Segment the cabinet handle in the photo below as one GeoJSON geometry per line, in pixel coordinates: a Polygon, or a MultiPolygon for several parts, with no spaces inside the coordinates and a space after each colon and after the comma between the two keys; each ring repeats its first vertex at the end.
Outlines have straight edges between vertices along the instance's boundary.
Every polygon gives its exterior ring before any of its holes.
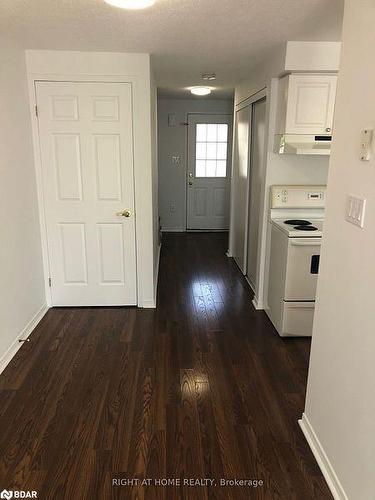
{"type": "Polygon", "coordinates": [[[291,241],[291,246],[302,246],[306,247],[317,246],[321,246],[321,240],[312,240],[312,239],[309,241],[291,241]]]}
{"type": "Polygon", "coordinates": [[[312,274],[318,274],[319,270],[320,259],[320,255],[313,255],[311,259],[311,263],[310,272],[312,274]]]}
{"type": "Polygon", "coordinates": [[[331,132],[331,128],[328,127],[324,130],[327,132],[331,132]]]}

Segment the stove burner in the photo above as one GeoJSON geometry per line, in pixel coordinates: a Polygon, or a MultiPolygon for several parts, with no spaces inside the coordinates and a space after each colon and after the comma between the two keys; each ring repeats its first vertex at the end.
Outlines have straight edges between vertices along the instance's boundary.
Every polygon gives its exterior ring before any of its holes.
{"type": "Polygon", "coordinates": [[[307,226],[312,224],[311,222],[306,220],[293,219],[291,220],[287,220],[286,219],[285,224],[296,226],[307,226]]]}
{"type": "Polygon", "coordinates": [[[304,231],[316,231],[319,229],[314,226],[310,225],[298,225],[294,227],[295,230],[304,231]]]}

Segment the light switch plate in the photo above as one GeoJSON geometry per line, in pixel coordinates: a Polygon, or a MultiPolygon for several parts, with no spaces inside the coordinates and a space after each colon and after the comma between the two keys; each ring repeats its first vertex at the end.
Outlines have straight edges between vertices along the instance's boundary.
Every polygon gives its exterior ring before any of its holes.
{"type": "Polygon", "coordinates": [[[169,114],[168,115],[168,126],[171,127],[176,127],[177,123],[177,121],[176,114],[171,113],[169,114]]]}
{"type": "Polygon", "coordinates": [[[364,227],[364,219],[365,215],[366,199],[359,198],[355,197],[349,195],[347,199],[346,216],[346,220],[351,223],[362,228],[364,227]]]}

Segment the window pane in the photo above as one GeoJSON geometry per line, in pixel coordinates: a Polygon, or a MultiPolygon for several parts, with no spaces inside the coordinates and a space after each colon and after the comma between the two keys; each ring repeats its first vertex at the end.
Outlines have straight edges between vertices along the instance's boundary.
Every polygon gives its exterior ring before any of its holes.
{"type": "Polygon", "coordinates": [[[216,161],[217,155],[217,143],[207,143],[207,159],[215,159],[216,161]]]}
{"type": "Polygon", "coordinates": [[[206,142],[207,132],[207,125],[205,124],[197,124],[196,127],[196,141],[199,142],[206,142]]]}
{"type": "Polygon", "coordinates": [[[219,177],[226,177],[226,161],[217,161],[217,169],[216,176],[219,177]]]}
{"type": "Polygon", "coordinates": [[[202,143],[197,143],[196,146],[196,159],[206,159],[206,143],[204,142],[202,143]]]}
{"type": "Polygon", "coordinates": [[[227,154],[228,124],[206,124],[202,123],[196,125],[196,156],[195,177],[226,177],[227,167],[227,154]]]}
{"type": "Polygon", "coordinates": [[[226,160],[227,156],[227,143],[218,143],[217,146],[217,158],[222,160],[226,160]]]}
{"type": "Polygon", "coordinates": [[[206,176],[209,177],[216,177],[216,160],[212,161],[213,160],[208,160],[206,163],[206,176]]]}
{"type": "Polygon", "coordinates": [[[216,124],[207,124],[207,142],[216,142],[217,140],[217,133],[218,125],[216,124]]]}
{"type": "Polygon", "coordinates": [[[227,142],[228,137],[228,125],[226,124],[218,124],[218,136],[217,141],[220,142],[227,142]]]}
{"type": "Polygon", "coordinates": [[[205,167],[206,163],[205,160],[197,160],[196,163],[196,169],[195,176],[198,177],[205,177],[206,175],[205,167]]]}

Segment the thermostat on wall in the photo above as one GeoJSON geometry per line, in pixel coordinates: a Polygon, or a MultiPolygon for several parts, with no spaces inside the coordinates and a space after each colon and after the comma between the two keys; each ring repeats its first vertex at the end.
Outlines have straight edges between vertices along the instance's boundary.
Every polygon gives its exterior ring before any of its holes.
{"type": "Polygon", "coordinates": [[[371,148],[373,136],[373,129],[364,129],[361,134],[360,158],[363,161],[368,161],[370,160],[371,148]]]}
{"type": "Polygon", "coordinates": [[[176,125],[176,114],[168,114],[168,126],[171,127],[175,127],[176,125]]]}

